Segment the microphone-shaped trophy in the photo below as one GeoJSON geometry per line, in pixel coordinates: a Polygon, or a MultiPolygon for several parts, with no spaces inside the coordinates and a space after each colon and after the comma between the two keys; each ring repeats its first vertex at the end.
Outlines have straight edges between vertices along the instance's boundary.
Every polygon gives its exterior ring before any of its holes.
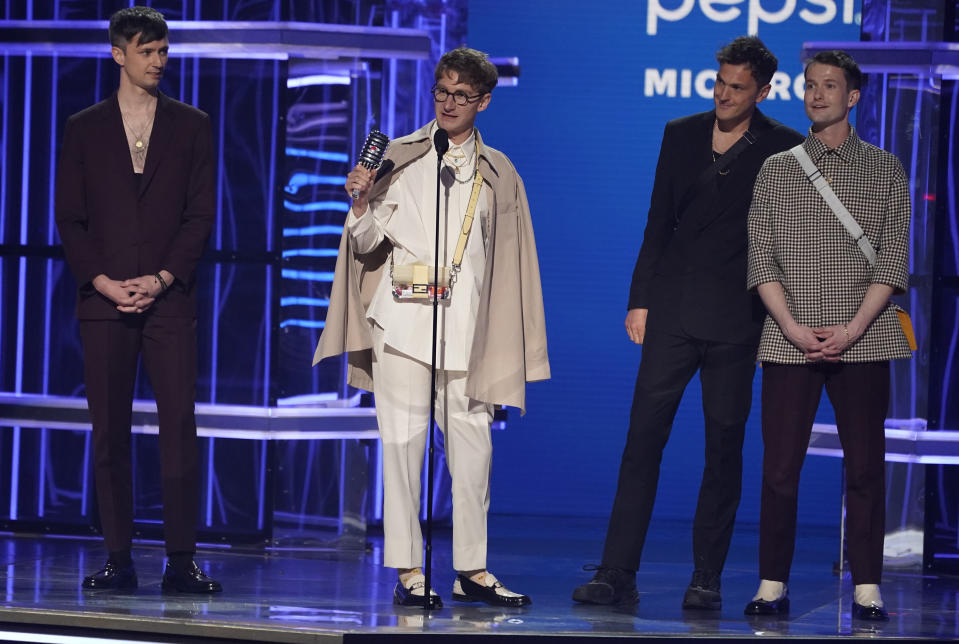
{"type": "MultiPolygon", "coordinates": [[[[385,134],[376,129],[372,129],[367,137],[359,157],[358,163],[368,169],[375,169],[379,167],[390,140],[385,134]]],[[[351,194],[352,198],[355,199],[359,197],[359,191],[354,189],[351,194]]]]}

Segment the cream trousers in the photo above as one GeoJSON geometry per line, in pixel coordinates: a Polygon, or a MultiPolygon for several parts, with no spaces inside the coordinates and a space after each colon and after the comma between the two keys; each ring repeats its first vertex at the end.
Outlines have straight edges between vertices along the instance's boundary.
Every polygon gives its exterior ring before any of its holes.
{"type": "MultiPolygon", "coordinates": [[[[415,568],[423,565],[423,541],[419,519],[422,471],[428,434],[430,367],[398,352],[383,343],[383,329],[373,324],[373,375],[376,410],[383,450],[385,566],[396,568],[415,568]]],[[[437,397],[435,413],[438,427],[444,432],[446,457],[452,480],[453,526],[453,567],[460,572],[486,568],[487,516],[490,498],[489,484],[492,450],[490,431],[493,407],[465,396],[466,372],[438,370],[436,382],[437,397]]]]}

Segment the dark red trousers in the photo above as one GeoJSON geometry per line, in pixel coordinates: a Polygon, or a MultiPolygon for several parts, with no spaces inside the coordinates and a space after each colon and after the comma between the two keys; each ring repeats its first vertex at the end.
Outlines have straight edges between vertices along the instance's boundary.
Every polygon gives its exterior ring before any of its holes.
{"type": "Polygon", "coordinates": [[[87,399],[92,422],[95,482],[101,522],[106,548],[112,553],[130,548],[133,531],[133,499],[131,467],[131,435],[132,405],[138,360],[141,355],[157,402],[164,531],[167,552],[194,552],[198,511],[198,451],[194,410],[197,369],[196,327],[194,319],[156,316],[149,313],[127,315],[118,320],[80,320],[79,324],[84,353],[84,369],[87,399]]]}
{"type": "Polygon", "coordinates": [[[883,362],[794,365],[764,363],[762,371],[762,429],[764,449],[759,552],[761,579],[788,582],[795,544],[799,477],[823,387],[834,408],[839,438],[843,449],[846,486],[846,530],[848,557],[854,584],[879,584],[881,579],[885,522],[885,462],[884,421],[888,410],[890,386],[889,362],[883,362]]]}

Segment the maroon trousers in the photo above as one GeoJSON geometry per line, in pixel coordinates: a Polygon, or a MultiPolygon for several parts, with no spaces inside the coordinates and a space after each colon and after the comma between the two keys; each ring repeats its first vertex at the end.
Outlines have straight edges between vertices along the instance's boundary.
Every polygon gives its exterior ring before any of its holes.
{"type": "Polygon", "coordinates": [[[839,438],[843,449],[847,498],[846,527],[848,558],[854,584],[879,584],[881,579],[885,522],[885,464],[884,421],[888,409],[890,386],[888,361],[861,363],[822,363],[803,365],[762,364],[762,430],[764,449],[760,523],[760,578],[787,583],[794,552],[799,478],[821,394],[824,387],[834,408],[839,438]]]}
{"type": "Polygon", "coordinates": [[[138,359],[142,353],[144,365],[154,392],[158,410],[164,533],[167,553],[194,551],[198,508],[198,451],[194,410],[197,369],[196,327],[194,318],[159,317],[150,312],[143,314],[128,314],[117,320],[80,320],[80,333],[83,345],[86,392],[92,422],[95,483],[105,545],[110,553],[130,549],[133,531],[133,498],[131,468],[131,436],[132,404],[138,359]]]}

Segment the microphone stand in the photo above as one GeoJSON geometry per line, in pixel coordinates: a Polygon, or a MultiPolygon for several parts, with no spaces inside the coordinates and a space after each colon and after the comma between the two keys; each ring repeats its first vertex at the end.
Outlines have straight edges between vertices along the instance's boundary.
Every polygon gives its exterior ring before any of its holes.
{"type": "Polygon", "coordinates": [[[431,592],[432,550],[432,521],[434,462],[434,433],[436,398],[436,358],[438,338],[438,280],[439,258],[440,216],[440,193],[442,162],[443,156],[449,147],[449,139],[445,130],[439,129],[433,138],[437,154],[435,226],[434,265],[432,307],[432,336],[431,359],[430,412],[428,433],[427,510],[426,522],[424,610],[431,610],[435,608],[431,592]]]}

